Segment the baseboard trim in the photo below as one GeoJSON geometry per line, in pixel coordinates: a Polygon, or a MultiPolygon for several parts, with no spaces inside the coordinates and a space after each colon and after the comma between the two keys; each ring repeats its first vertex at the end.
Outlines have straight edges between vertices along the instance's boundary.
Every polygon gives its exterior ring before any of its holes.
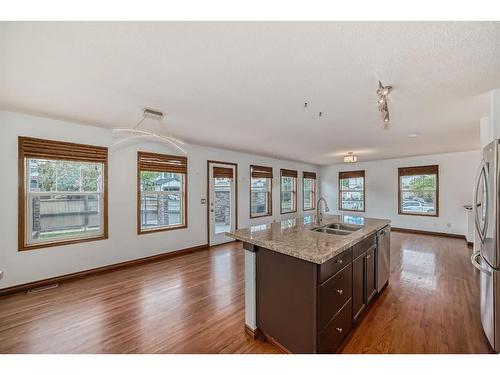
{"type": "Polygon", "coordinates": [[[251,337],[252,339],[256,339],[260,336],[260,332],[258,328],[252,329],[254,328],[252,328],[246,324],[245,323],[244,329],[245,333],[251,337]]]}
{"type": "Polygon", "coordinates": [[[395,227],[391,227],[391,231],[406,233],[417,234],[436,236],[446,237],[451,238],[455,238],[466,239],[465,235],[447,233],[443,232],[439,232],[429,231],[419,230],[404,228],[395,227]]]}
{"type": "Polygon", "coordinates": [[[283,354],[294,354],[276,340],[270,336],[265,333],[260,331],[260,334],[270,343],[274,346],[283,354]]]}
{"type": "Polygon", "coordinates": [[[192,253],[209,248],[208,244],[204,244],[196,246],[146,257],[131,260],[91,269],[68,274],[18,285],[0,289],[0,296],[3,295],[15,293],[52,284],[61,283],[67,281],[105,272],[151,262],[162,260],[192,253]]]}

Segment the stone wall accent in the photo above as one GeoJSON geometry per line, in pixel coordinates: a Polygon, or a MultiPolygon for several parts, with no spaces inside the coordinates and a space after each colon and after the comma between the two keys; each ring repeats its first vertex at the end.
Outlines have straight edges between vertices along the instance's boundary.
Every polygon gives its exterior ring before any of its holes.
{"type": "Polygon", "coordinates": [[[214,210],[215,216],[215,223],[223,223],[227,225],[231,225],[230,195],[231,191],[216,191],[215,194],[214,210]]]}

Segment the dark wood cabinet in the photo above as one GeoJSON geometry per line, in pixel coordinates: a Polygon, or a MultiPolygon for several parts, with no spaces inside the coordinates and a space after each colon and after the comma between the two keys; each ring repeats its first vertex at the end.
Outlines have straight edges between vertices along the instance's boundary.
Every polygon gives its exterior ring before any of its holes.
{"type": "Polygon", "coordinates": [[[365,287],[366,283],[365,276],[365,252],[359,256],[353,262],[353,294],[353,320],[355,321],[360,315],[366,307],[366,298],[365,287]]]}
{"type": "Polygon", "coordinates": [[[323,330],[319,333],[318,352],[321,353],[335,353],[338,349],[347,335],[350,331],[352,327],[352,308],[350,299],[338,312],[323,330]]]}
{"type": "Polygon", "coordinates": [[[357,255],[353,262],[353,321],[356,321],[360,316],[367,306],[377,294],[376,285],[376,247],[374,238],[371,237],[357,244],[353,254],[357,255]],[[363,248],[360,246],[362,243],[365,247],[363,248]]]}
{"type": "Polygon", "coordinates": [[[376,277],[377,271],[375,234],[362,240],[325,263],[317,264],[262,248],[256,248],[256,312],[257,328],[269,339],[292,353],[333,353],[337,352],[353,326],[376,295],[376,277]]]}
{"type": "Polygon", "coordinates": [[[375,252],[376,247],[372,246],[366,253],[365,261],[366,267],[366,293],[367,299],[366,303],[369,304],[374,297],[375,297],[377,293],[376,284],[376,250],[375,252]]]}
{"type": "Polygon", "coordinates": [[[352,266],[350,262],[343,269],[319,286],[319,302],[318,300],[319,312],[319,330],[323,329],[325,326],[341,308],[352,296],[352,266]]]}

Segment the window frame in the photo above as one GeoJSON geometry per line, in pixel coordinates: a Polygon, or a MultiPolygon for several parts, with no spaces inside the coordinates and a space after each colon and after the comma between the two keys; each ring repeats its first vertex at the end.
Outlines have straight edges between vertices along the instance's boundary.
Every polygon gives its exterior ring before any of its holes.
{"type": "Polygon", "coordinates": [[[406,215],[424,217],[439,217],[439,165],[428,165],[426,166],[402,167],[398,168],[398,215],[406,215]],[[402,209],[402,201],[401,178],[403,176],[414,176],[417,175],[436,175],[435,202],[435,213],[431,214],[403,212],[402,209]]]}
{"type": "MultiPolygon", "coordinates": [[[[142,235],[151,233],[155,233],[188,228],[188,162],[187,157],[141,151],[137,151],[137,156],[137,218],[137,234],[142,235]],[[142,194],[141,185],[141,171],[147,172],[174,173],[183,174],[182,189],[180,193],[182,198],[181,213],[182,222],[179,224],[153,228],[151,229],[143,229],[141,219],[141,198],[142,194]],[[153,171],[145,167],[141,167],[141,156],[155,158],[162,160],[166,163],[170,161],[180,161],[185,162],[185,171],[175,171],[166,167],[162,170],[158,169],[153,171]]],[[[175,195],[175,192],[165,191],[151,192],[145,192],[146,195],[175,195]]]]}
{"type": "Polygon", "coordinates": [[[317,193],[317,180],[316,173],[314,172],[309,172],[303,171],[302,180],[302,207],[303,211],[311,211],[316,209],[317,193]],[[306,209],[305,206],[305,180],[308,179],[314,180],[313,187],[313,191],[312,189],[313,194],[312,207],[306,209]]]}
{"type": "Polygon", "coordinates": [[[280,169],[280,214],[285,214],[296,213],[298,204],[297,203],[298,199],[297,198],[297,186],[298,172],[295,170],[284,169],[280,169]],[[288,211],[283,211],[283,192],[284,194],[283,187],[283,178],[286,177],[293,178],[292,183],[292,190],[290,191],[292,194],[292,210],[288,211]]]}
{"type": "Polygon", "coordinates": [[[339,211],[358,212],[366,212],[366,179],[365,170],[356,170],[354,171],[342,171],[338,173],[338,207],[339,211]],[[362,192],[363,198],[363,210],[352,209],[348,209],[342,208],[342,192],[362,192]],[[351,178],[363,178],[363,190],[343,190],[342,187],[341,181],[345,179],[349,179],[351,178]]]}
{"type": "MultiPolygon", "coordinates": [[[[88,145],[29,137],[19,136],[18,139],[18,251],[27,251],[39,249],[108,239],[108,148],[106,147],[88,145]],[[98,234],[85,237],[79,236],[74,238],[49,241],[28,243],[27,228],[27,224],[32,222],[27,216],[27,210],[30,204],[27,200],[29,196],[34,196],[29,190],[29,185],[26,184],[28,175],[27,164],[27,159],[37,159],[54,161],[59,160],[71,162],[86,162],[102,164],[102,192],[93,194],[102,194],[102,205],[101,220],[102,232],[98,234]]],[[[69,193],[79,195],[87,195],[87,192],[81,192],[78,194],[74,191],[69,193]]],[[[46,194],[64,194],[64,192],[49,193],[46,194]]]]}
{"type": "Polygon", "coordinates": [[[273,190],[273,168],[269,167],[254,165],[250,165],[249,191],[249,215],[250,219],[261,218],[265,217],[272,216],[273,208],[272,194],[273,190]],[[258,215],[252,215],[252,178],[265,178],[269,179],[270,184],[269,189],[267,193],[267,198],[268,210],[266,214],[258,215]],[[264,177],[254,177],[252,176],[254,168],[262,173],[267,172],[268,176],[264,177]]]}

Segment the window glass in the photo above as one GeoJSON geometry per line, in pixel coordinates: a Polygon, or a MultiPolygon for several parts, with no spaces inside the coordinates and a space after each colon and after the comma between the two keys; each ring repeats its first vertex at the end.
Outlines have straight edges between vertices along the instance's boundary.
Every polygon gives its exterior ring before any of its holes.
{"type": "Polygon", "coordinates": [[[315,196],[316,184],[316,179],[308,178],[303,178],[303,209],[306,210],[310,210],[315,208],[316,200],[315,196]]]}
{"type": "Polygon", "coordinates": [[[103,234],[103,197],[102,193],[103,181],[103,163],[98,163],[26,158],[26,185],[27,189],[26,210],[26,244],[34,244],[98,236],[103,234]]]}
{"type": "Polygon", "coordinates": [[[437,174],[417,174],[415,175],[410,175],[400,176],[400,209],[401,213],[424,215],[436,215],[437,185],[437,174]]]}
{"type": "Polygon", "coordinates": [[[141,209],[140,213],[141,225],[141,230],[147,230],[158,229],[181,226],[185,224],[184,211],[184,182],[185,174],[180,173],[141,171],[140,176],[141,195],[140,197],[141,209]]]}
{"type": "Polygon", "coordinates": [[[218,177],[214,179],[214,192],[215,197],[214,206],[215,226],[214,230],[215,234],[225,233],[231,230],[232,214],[232,190],[233,178],[222,178],[218,177]]]}
{"type": "Polygon", "coordinates": [[[281,213],[288,213],[296,211],[296,177],[281,176],[281,213]]]}
{"type": "Polygon", "coordinates": [[[339,183],[340,194],[339,197],[339,210],[358,211],[365,211],[365,188],[364,184],[365,178],[363,177],[349,177],[347,178],[340,178],[339,183]]]}
{"type": "Polygon", "coordinates": [[[271,214],[270,206],[271,202],[271,178],[259,178],[251,177],[251,217],[263,216],[271,214]]]}

